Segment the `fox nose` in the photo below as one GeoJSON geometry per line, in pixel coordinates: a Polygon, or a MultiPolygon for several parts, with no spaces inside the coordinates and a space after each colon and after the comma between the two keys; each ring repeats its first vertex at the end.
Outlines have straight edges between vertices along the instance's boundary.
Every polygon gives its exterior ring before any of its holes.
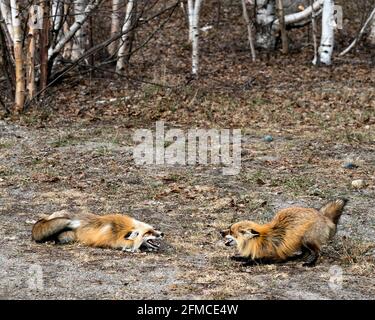
{"type": "Polygon", "coordinates": [[[164,233],[162,231],[160,234],[160,237],[164,237],[164,233]]]}

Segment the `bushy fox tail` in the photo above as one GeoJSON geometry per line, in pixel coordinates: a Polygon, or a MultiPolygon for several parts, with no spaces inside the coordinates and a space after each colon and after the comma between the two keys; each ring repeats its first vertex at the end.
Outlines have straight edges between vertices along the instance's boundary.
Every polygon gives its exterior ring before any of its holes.
{"type": "Polygon", "coordinates": [[[340,198],[329,202],[325,205],[319,210],[322,214],[328,218],[337,225],[338,223],[344,208],[348,200],[344,198],[340,198]]]}
{"type": "Polygon", "coordinates": [[[41,219],[35,223],[32,229],[32,239],[38,242],[43,242],[57,239],[59,235],[66,231],[74,230],[74,221],[66,217],[57,217],[50,219],[41,219]]]}

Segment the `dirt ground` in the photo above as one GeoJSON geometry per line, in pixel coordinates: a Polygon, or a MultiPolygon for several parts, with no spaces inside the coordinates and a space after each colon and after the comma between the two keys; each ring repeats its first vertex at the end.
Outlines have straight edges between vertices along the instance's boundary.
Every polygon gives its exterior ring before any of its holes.
{"type": "MultiPolygon", "coordinates": [[[[361,45],[350,54],[342,58],[335,56],[333,67],[311,67],[312,47],[293,46],[304,42],[295,39],[289,57],[276,52],[259,54],[257,63],[252,63],[247,46],[245,26],[229,23],[230,13],[240,21],[241,13],[240,6],[234,10],[223,10],[222,22],[201,37],[201,77],[189,83],[190,48],[186,41],[185,22],[181,13],[161,31],[161,36],[142,51],[141,58],[134,57],[129,73],[134,81],[109,79],[106,75],[78,76],[74,72],[60,84],[49,89],[45,96],[19,119],[0,115],[0,259],[0,299],[373,299],[375,295],[375,99],[374,55],[361,45]],[[246,219],[266,222],[279,209],[294,205],[317,207],[334,197],[345,197],[350,200],[340,222],[336,238],[323,251],[316,268],[302,267],[302,262],[246,267],[229,259],[237,250],[224,246],[218,231],[236,221],[246,219]],[[132,154],[134,130],[138,128],[154,129],[156,120],[164,120],[167,128],[239,128],[242,132],[241,170],[238,175],[224,176],[219,165],[193,166],[136,166],[132,154]],[[40,217],[61,210],[102,214],[117,212],[129,214],[162,230],[166,235],[159,252],[134,254],[113,250],[88,248],[75,244],[63,246],[31,242],[31,225],[40,217]],[[357,190],[351,183],[358,178],[366,184],[357,190]],[[273,142],[264,141],[264,135],[272,135],[273,142]],[[354,168],[344,168],[348,162],[355,164],[354,168]]],[[[338,33],[337,52],[350,42],[347,28],[338,33]]],[[[216,13],[208,10],[201,20],[210,23],[216,13]]]]}
{"type": "Polygon", "coordinates": [[[275,141],[264,142],[262,129],[243,129],[242,168],[237,176],[224,176],[218,166],[173,167],[135,166],[132,156],[132,130],[120,123],[82,122],[48,127],[26,126],[0,121],[0,218],[1,222],[0,239],[0,297],[7,299],[137,299],[141,298],[164,299],[186,298],[191,299],[373,299],[375,292],[375,247],[374,124],[364,131],[361,141],[349,142],[347,136],[331,137],[327,130],[292,133],[282,130],[271,131],[275,141]],[[325,248],[318,265],[311,269],[302,267],[300,262],[290,262],[286,264],[245,267],[228,259],[236,250],[225,247],[217,231],[236,220],[249,219],[267,222],[276,210],[291,205],[320,206],[324,201],[336,196],[343,196],[350,199],[334,242],[325,248]],[[56,246],[52,244],[36,244],[31,241],[31,228],[33,222],[44,215],[62,210],[103,214],[114,212],[128,213],[141,220],[151,223],[167,233],[160,252],[133,254],[113,250],[86,248],[79,245],[56,246]],[[368,182],[365,188],[358,190],[351,188],[351,181],[357,177],[368,182]],[[342,166],[349,158],[359,166],[354,169],[347,169],[342,166]]]}

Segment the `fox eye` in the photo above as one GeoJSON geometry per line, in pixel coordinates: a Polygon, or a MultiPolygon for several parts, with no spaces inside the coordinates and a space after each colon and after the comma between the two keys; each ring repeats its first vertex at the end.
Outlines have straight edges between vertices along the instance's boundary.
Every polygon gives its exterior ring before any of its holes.
{"type": "Polygon", "coordinates": [[[126,239],[130,237],[132,233],[131,231],[127,233],[124,237],[126,239]]]}

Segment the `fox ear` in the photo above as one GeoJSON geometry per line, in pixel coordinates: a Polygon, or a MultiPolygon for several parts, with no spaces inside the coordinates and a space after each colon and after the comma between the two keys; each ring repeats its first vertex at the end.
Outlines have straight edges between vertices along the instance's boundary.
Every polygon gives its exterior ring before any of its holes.
{"type": "Polygon", "coordinates": [[[131,231],[127,233],[124,238],[127,240],[134,240],[139,234],[139,232],[137,231],[131,231]]]}

